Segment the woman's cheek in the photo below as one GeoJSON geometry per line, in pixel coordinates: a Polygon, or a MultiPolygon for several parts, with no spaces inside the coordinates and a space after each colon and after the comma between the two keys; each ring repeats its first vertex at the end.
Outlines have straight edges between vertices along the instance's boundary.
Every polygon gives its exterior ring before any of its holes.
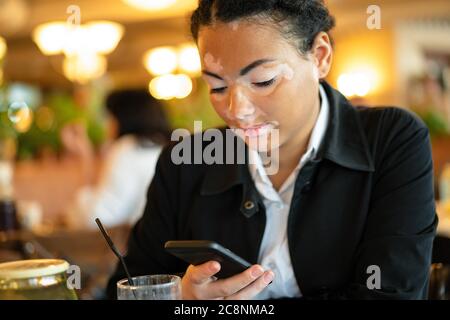
{"type": "Polygon", "coordinates": [[[211,102],[217,114],[225,121],[227,121],[228,118],[229,120],[229,114],[227,104],[223,102],[225,101],[220,101],[214,100],[211,97],[211,102]]]}

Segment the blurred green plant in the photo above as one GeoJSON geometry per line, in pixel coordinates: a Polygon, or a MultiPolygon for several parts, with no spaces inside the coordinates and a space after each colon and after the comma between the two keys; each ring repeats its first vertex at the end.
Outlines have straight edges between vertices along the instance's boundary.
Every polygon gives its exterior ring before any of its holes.
{"type": "Polygon", "coordinates": [[[89,137],[95,146],[99,145],[104,141],[105,135],[104,123],[102,114],[98,107],[90,105],[86,108],[82,108],[77,105],[72,95],[64,92],[60,92],[49,95],[47,102],[36,110],[34,120],[30,129],[24,133],[18,135],[18,155],[19,159],[25,159],[32,158],[38,155],[43,151],[59,154],[62,150],[60,135],[61,129],[67,124],[73,122],[83,122],[87,128],[89,137]],[[44,107],[47,112],[47,123],[43,120],[41,115],[44,107]]]}
{"type": "Polygon", "coordinates": [[[60,137],[60,130],[68,123],[76,121],[84,122],[88,131],[88,135],[95,146],[99,145],[104,141],[105,135],[105,128],[101,102],[104,98],[99,98],[95,92],[90,96],[85,106],[82,107],[76,102],[73,94],[69,92],[57,91],[48,93],[45,97],[43,102],[38,107],[34,106],[28,106],[32,114],[32,122],[28,130],[21,132],[17,130],[8,113],[11,101],[8,101],[6,93],[8,89],[5,85],[2,89],[0,104],[0,132],[14,133],[17,141],[17,158],[21,160],[34,158],[39,156],[44,153],[58,155],[62,151],[62,147],[60,137]]]}
{"type": "Polygon", "coordinates": [[[424,122],[427,126],[431,137],[435,137],[446,136],[450,135],[450,128],[448,123],[444,115],[439,112],[434,110],[430,108],[431,109],[424,112],[416,112],[419,116],[424,122]]]}
{"type": "MultiPolygon", "coordinates": [[[[0,103],[0,134],[15,135],[17,142],[17,158],[21,160],[35,158],[48,153],[57,155],[61,153],[62,147],[60,136],[61,129],[67,124],[73,122],[83,122],[88,131],[88,135],[95,146],[100,146],[106,138],[106,131],[105,112],[103,108],[105,93],[103,88],[94,86],[88,89],[87,100],[80,104],[76,93],[61,91],[55,91],[44,94],[43,101],[36,107],[32,107],[33,120],[29,129],[25,132],[18,132],[9,118],[7,113],[9,102],[6,98],[7,87],[3,85],[0,103]]],[[[170,124],[172,128],[184,128],[193,133],[194,127],[194,121],[202,121],[203,130],[213,127],[225,126],[225,124],[215,111],[210,102],[208,89],[205,83],[199,79],[194,79],[194,89],[192,94],[186,98],[181,100],[176,99],[163,102],[170,124]]]]}

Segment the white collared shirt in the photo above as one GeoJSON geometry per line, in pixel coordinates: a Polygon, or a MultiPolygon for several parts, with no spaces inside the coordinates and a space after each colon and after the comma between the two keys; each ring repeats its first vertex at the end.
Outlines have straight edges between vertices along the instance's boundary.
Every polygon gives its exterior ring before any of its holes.
{"type": "Polygon", "coordinates": [[[256,187],[262,198],[266,209],[266,223],[265,230],[260,249],[258,262],[265,269],[269,269],[273,271],[275,275],[273,282],[266,289],[254,298],[257,299],[269,299],[287,297],[302,297],[293,269],[289,252],[287,233],[287,224],[291,201],[293,195],[296,177],[304,164],[314,157],[321,143],[327,127],[329,115],[329,103],[324,90],[320,85],[320,92],[321,102],[320,111],[314,127],[312,131],[306,152],[301,158],[299,163],[283,184],[278,193],[274,188],[264,168],[259,154],[254,150],[249,150],[249,170],[256,187]]]}

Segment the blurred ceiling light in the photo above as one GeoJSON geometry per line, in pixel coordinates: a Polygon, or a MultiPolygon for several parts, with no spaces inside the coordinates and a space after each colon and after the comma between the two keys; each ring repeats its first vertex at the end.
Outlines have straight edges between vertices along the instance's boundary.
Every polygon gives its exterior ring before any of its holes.
{"type": "Polygon", "coordinates": [[[167,74],[169,75],[165,75],[157,77],[151,80],[149,84],[149,90],[152,96],[158,99],[170,100],[174,97],[174,93],[173,86],[175,82],[175,76],[171,74],[167,74]]]}
{"type": "Polygon", "coordinates": [[[7,47],[6,42],[4,38],[0,36],[0,60],[5,56],[7,49],[7,47]]]}
{"type": "Polygon", "coordinates": [[[91,42],[86,29],[84,25],[66,25],[66,29],[64,37],[63,44],[62,52],[67,56],[72,56],[81,54],[94,53],[91,42]]]}
{"type": "Polygon", "coordinates": [[[367,95],[373,88],[374,84],[374,73],[368,70],[360,71],[344,73],[339,76],[337,82],[338,90],[342,92],[345,96],[350,97],[358,96],[363,97],[367,95]]]}
{"type": "Polygon", "coordinates": [[[199,76],[201,69],[201,65],[200,56],[197,48],[195,44],[185,44],[180,47],[178,54],[178,64],[181,71],[185,72],[190,75],[195,76],[199,76]]]}
{"type": "Polygon", "coordinates": [[[97,21],[95,22],[88,23],[84,26],[85,28],[87,37],[89,40],[89,47],[92,47],[95,52],[99,54],[108,54],[114,51],[123,35],[124,31],[124,27],[117,23],[106,21],[97,21]]]}
{"type": "Polygon", "coordinates": [[[37,26],[33,31],[32,36],[33,40],[38,46],[41,51],[46,55],[50,55],[59,54],[63,51],[66,40],[68,30],[65,22],[50,22],[37,26]]]}
{"type": "Polygon", "coordinates": [[[46,55],[51,55],[63,53],[67,55],[81,54],[87,52],[102,54],[109,54],[116,48],[124,32],[124,27],[117,23],[106,21],[96,21],[81,25],[73,25],[63,22],[52,22],[39,25],[33,32],[33,39],[41,51],[46,55]]]}
{"type": "Polygon", "coordinates": [[[63,62],[63,73],[69,80],[83,84],[90,80],[95,79],[100,77],[106,72],[107,64],[106,58],[104,56],[93,54],[83,54],[79,55],[70,56],[66,57],[63,62]]]}
{"type": "Polygon", "coordinates": [[[192,86],[192,81],[190,77],[184,74],[180,74],[175,76],[176,77],[175,82],[176,83],[175,88],[176,90],[174,96],[179,99],[182,99],[188,96],[192,91],[193,85],[192,86]]]}
{"type": "Polygon", "coordinates": [[[174,49],[170,47],[158,47],[160,48],[151,49],[147,51],[144,55],[143,61],[146,68],[148,72],[156,76],[161,75],[168,74],[174,71],[177,67],[177,55],[174,49]]]}
{"type": "Polygon", "coordinates": [[[169,100],[175,98],[182,99],[188,96],[192,91],[192,82],[189,76],[182,74],[176,75],[170,74],[157,77],[151,80],[149,84],[149,90],[152,96],[158,99],[169,100]]]}
{"type": "Polygon", "coordinates": [[[133,7],[144,10],[158,10],[166,8],[174,4],[178,0],[123,0],[125,3],[133,7]]]}

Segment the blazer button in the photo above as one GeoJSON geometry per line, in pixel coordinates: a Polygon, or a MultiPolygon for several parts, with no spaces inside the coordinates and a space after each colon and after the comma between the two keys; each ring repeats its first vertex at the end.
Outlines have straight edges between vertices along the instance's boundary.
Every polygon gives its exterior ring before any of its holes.
{"type": "Polygon", "coordinates": [[[244,203],[244,207],[246,210],[250,210],[254,208],[255,206],[253,202],[249,200],[244,203]]]}
{"type": "Polygon", "coordinates": [[[312,187],[312,185],[311,181],[307,181],[304,185],[302,189],[302,193],[306,193],[311,191],[312,187]]]}

